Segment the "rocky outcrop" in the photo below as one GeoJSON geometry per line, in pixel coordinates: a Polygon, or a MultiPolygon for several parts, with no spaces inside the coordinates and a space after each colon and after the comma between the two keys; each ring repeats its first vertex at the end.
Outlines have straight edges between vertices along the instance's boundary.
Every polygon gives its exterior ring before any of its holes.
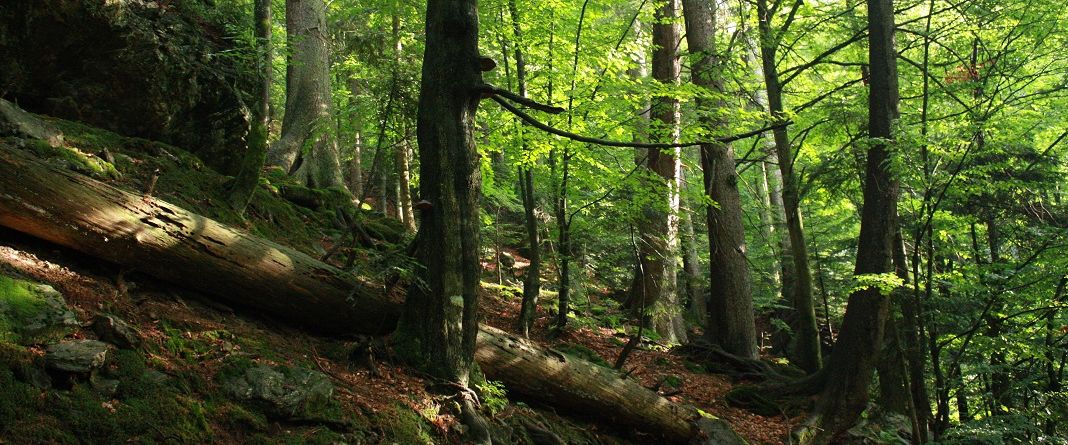
{"type": "Polygon", "coordinates": [[[221,27],[204,18],[202,13],[215,9],[199,0],[168,2],[134,0],[39,0],[0,2],[0,95],[30,111],[81,121],[126,135],[158,140],[189,149],[222,173],[234,173],[244,149],[249,126],[248,112],[239,93],[249,80],[243,77],[252,71],[241,65],[240,48],[233,47],[221,27]]]}

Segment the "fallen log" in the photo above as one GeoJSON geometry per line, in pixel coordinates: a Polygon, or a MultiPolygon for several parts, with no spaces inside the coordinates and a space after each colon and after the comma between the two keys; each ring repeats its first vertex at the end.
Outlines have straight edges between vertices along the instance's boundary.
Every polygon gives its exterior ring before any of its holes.
{"type": "MultiPolygon", "coordinates": [[[[401,303],[388,300],[383,292],[342,271],[299,252],[248,234],[154,198],[134,194],[49,164],[0,141],[0,225],[206,293],[227,302],[256,309],[319,332],[348,334],[389,332],[396,324],[401,303]]],[[[713,444],[745,444],[722,420],[702,416],[696,409],[672,403],[634,380],[624,379],[611,370],[522,340],[492,327],[481,328],[475,358],[487,376],[503,382],[510,391],[552,405],[608,420],[619,426],[632,426],[674,442],[713,444]]]]}
{"type": "Polygon", "coordinates": [[[333,334],[364,333],[385,333],[393,329],[399,316],[399,306],[356,276],[324,263],[298,251],[252,235],[154,198],[130,193],[65,169],[54,167],[8,144],[0,142],[0,225],[86,253],[180,285],[207,293],[230,303],[262,311],[319,332],[333,334]]]}

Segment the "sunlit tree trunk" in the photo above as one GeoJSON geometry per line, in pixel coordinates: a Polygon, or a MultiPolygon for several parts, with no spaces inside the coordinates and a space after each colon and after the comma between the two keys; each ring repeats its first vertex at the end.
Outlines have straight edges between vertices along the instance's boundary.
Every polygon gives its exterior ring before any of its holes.
{"type": "MultiPolygon", "coordinates": [[[[413,210],[410,188],[410,148],[406,138],[394,146],[394,166],[396,170],[397,208],[396,212],[406,228],[410,231],[415,231],[416,225],[413,210]]],[[[394,14],[392,21],[392,28],[394,44],[394,76],[399,76],[400,67],[403,48],[400,36],[400,20],[398,15],[394,14]]]]}
{"type": "MultiPolygon", "coordinates": [[[[527,256],[530,264],[526,270],[522,299],[518,321],[519,330],[526,336],[533,326],[537,310],[537,300],[541,288],[540,275],[541,265],[540,238],[538,228],[538,221],[535,214],[536,204],[532,165],[525,165],[519,168],[519,179],[521,195],[524,211],[524,226],[526,230],[529,249],[527,256]]],[[[514,47],[518,93],[521,97],[527,97],[526,68],[523,45],[522,21],[516,0],[510,0],[508,6],[515,40],[514,47]]],[[[520,125],[518,131],[523,152],[529,150],[523,129],[520,125]]]]}
{"type": "MultiPolygon", "coordinates": [[[[352,157],[348,165],[348,173],[346,177],[349,189],[357,200],[361,201],[365,198],[364,193],[364,182],[362,161],[363,143],[363,119],[358,115],[358,111],[354,111],[352,124],[353,128],[352,148],[353,152],[352,157]]],[[[358,96],[360,91],[358,79],[354,77],[349,79],[348,83],[351,101],[355,101],[358,96]]],[[[354,106],[350,101],[350,107],[354,106]]]]}
{"type": "Polygon", "coordinates": [[[282,167],[300,182],[313,187],[345,187],[342,177],[336,136],[337,128],[333,113],[329,67],[329,52],[326,16],[326,6],[324,0],[286,0],[286,22],[289,51],[287,69],[286,103],[281,136],[268,150],[268,163],[282,167]]]}
{"type": "MultiPolygon", "coordinates": [[[[677,342],[686,340],[685,326],[681,314],[682,310],[677,291],[678,213],[679,209],[680,149],[649,150],[646,155],[646,166],[658,179],[658,183],[649,185],[657,195],[656,202],[645,209],[639,224],[640,240],[637,288],[631,290],[632,298],[629,305],[632,309],[651,308],[653,326],[659,334],[669,341],[677,342]]],[[[661,84],[674,85],[679,81],[680,67],[676,45],[679,39],[679,26],[673,21],[678,17],[679,0],[669,0],[656,9],[653,30],[652,77],[661,84]]],[[[677,142],[679,134],[680,106],[678,99],[670,96],[658,96],[653,99],[651,137],[677,142]]]]}

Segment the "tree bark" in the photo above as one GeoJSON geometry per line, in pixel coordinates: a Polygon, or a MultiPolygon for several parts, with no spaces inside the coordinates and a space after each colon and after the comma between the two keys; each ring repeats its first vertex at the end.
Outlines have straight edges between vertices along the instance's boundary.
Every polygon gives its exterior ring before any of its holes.
{"type": "Polygon", "coordinates": [[[417,126],[420,163],[420,196],[430,204],[421,211],[421,226],[416,240],[425,283],[413,285],[409,291],[402,318],[394,337],[401,352],[435,377],[466,385],[472,365],[478,322],[478,293],[480,285],[480,229],[479,206],[481,182],[474,132],[475,114],[480,96],[478,88],[483,82],[479,66],[477,1],[473,0],[430,0],[427,5],[426,38],[417,126]]]}
{"type": "Polygon", "coordinates": [[[325,0],[286,0],[286,22],[289,51],[287,70],[286,104],[281,136],[269,149],[267,159],[270,164],[281,166],[300,182],[312,187],[345,187],[342,177],[336,136],[337,128],[333,113],[326,12],[325,0]]]}
{"type": "MultiPolygon", "coordinates": [[[[701,437],[699,422],[716,422],[724,426],[723,420],[702,418],[695,409],[674,404],[639,384],[636,380],[622,378],[613,370],[550,349],[544,348],[503,331],[487,326],[480,329],[475,357],[487,377],[505,382],[509,391],[573,412],[600,417],[618,425],[636,426],[641,430],[655,432],[670,442],[687,442],[701,437]]],[[[730,433],[701,443],[730,445],[745,443],[738,436],[730,433]]]]}
{"type": "MultiPolygon", "coordinates": [[[[897,116],[898,93],[896,55],[893,39],[894,27],[894,12],[892,0],[868,0],[870,84],[869,109],[869,135],[875,141],[868,151],[863,203],[855,276],[885,275],[892,273],[893,242],[896,228],[898,185],[891,170],[891,155],[892,125],[897,116]]],[[[805,424],[796,431],[795,438],[802,444],[827,444],[853,425],[866,408],[874,369],[883,340],[885,321],[888,313],[889,299],[877,286],[870,285],[851,293],[841,331],[828,366],[828,379],[814,411],[805,424]]]]}
{"type": "MultiPolygon", "coordinates": [[[[526,230],[529,249],[527,256],[529,263],[524,280],[523,295],[517,325],[520,332],[525,336],[529,335],[529,331],[533,327],[537,309],[537,300],[541,291],[540,272],[541,267],[540,250],[540,238],[538,228],[538,221],[535,214],[536,205],[532,166],[524,164],[519,170],[519,181],[524,213],[524,226],[526,230]]],[[[522,97],[527,97],[525,60],[522,48],[523,43],[520,13],[515,0],[509,0],[508,5],[515,42],[514,47],[518,93],[522,97]]],[[[521,147],[524,152],[529,150],[523,129],[521,125],[516,128],[519,135],[521,147]]]]}
{"type": "MultiPolygon", "coordinates": [[[[357,277],[290,249],[245,233],[156,199],[129,193],[90,178],[49,164],[0,142],[0,225],[182,285],[197,289],[226,302],[258,310],[315,331],[330,334],[383,334],[396,327],[402,303],[390,300],[357,277]]],[[[623,379],[605,368],[537,346],[488,326],[478,331],[477,362],[490,377],[504,382],[510,391],[547,403],[573,409],[575,413],[641,427],[645,431],[673,441],[689,441],[717,431],[720,435],[707,438],[705,443],[744,444],[719,419],[701,419],[695,409],[674,404],[641,386],[636,380],[623,379]],[[707,428],[712,421],[719,429],[707,428]]]]}
{"type": "Polygon", "coordinates": [[[168,281],[208,293],[230,303],[275,315],[318,332],[337,334],[360,332],[384,333],[392,330],[399,315],[397,303],[389,301],[367,282],[297,251],[257,237],[153,198],[132,194],[72,172],[53,167],[0,142],[0,225],[104,259],[168,281]],[[347,300],[351,297],[360,304],[354,305],[347,300]]]}
{"type": "Polygon", "coordinates": [[[239,171],[230,186],[228,199],[233,209],[239,214],[243,214],[259,182],[260,175],[266,160],[270,122],[270,93],[273,69],[272,62],[273,58],[271,4],[270,0],[255,0],[254,5],[255,28],[254,32],[257,48],[257,70],[260,77],[256,92],[256,102],[252,110],[253,114],[248,140],[248,146],[239,171]]]}
{"type": "MultiPolygon", "coordinates": [[[[705,194],[719,205],[708,206],[706,215],[710,252],[710,298],[708,302],[708,321],[705,333],[706,340],[721,347],[729,353],[748,358],[756,358],[758,353],[749,272],[747,261],[741,203],[733,149],[730,144],[703,144],[700,148],[705,194]]],[[[712,94],[724,93],[723,82],[718,73],[722,70],[715,48],[715,4],[707,0],[683,0],[687,39],[692,56],[691,70],[692,82],[712,94]]],[[[709,100],[699,96],[697,104],[700,110],[705,111],[725,107],[721,100],[709,100]]],[[[702,125],[713,131],[724,130],[727,123],[710,117],[700,118],[702,125]]]]}
{"type": "MultiPolygon", "coordinates": [[[[794,268],[794,286],[791,305],[794,309],[796,318],[792,327],[796,336],[791,358],[801,368],[811,373],[819,369],[822,363],[812,292],[812,280],[799,207],[800,197],[793,165],[794,158],[786,127],[782,126],[773,130],[776,150],[782,182],[782,197],[794,268]]],[[[771,26],[771,16],[766,0],[757,0],[762,64],[769,109],[773,119],[779,122],[785,121],[782,97],[782,89],[776,64],[778,40],[782,30],[775,32],[771,26]]]]}
{"type": "MultiPolygon", "coordinates": [[[[416,223],[413,211],[413,205],[411,196],[410,175],[410,158],[409,145],[407,139],[403,139],[394,146],[394,166],[396,170],[396,187],[398,192],[397,201],[397,212],[406,229],[412,232],[416,231],[416,223]]],[[[398,15],[394,14],[392,20],[392,30],[394,42],[394,79],[399,78],[400,72],[401,56],[403,49],[400,33],[400,20],[398,15]]]]}
{"type": "Polygon", "coordinates": [[[347,183],[350,190],[357,201],[362,203],[365,199],[364,192],[364,178],[362,161],[363,143],[363,120],[356,109],[354,103],[360,91],[358,78],[353,77],[348,80],[348,84],[350,95],[350,108],[353,109],[352,124],[354,129],[352,142],[353,152],[352,158],[348,167],[347,183]]]}
{"type": "MultiPolygon", "coordinates": [[[[631,290],[631,297],[627,306],[634,310],[654,307],[652,324],[655,330],[668,341],[681,342],[686,340],[685,325],[681,315],[682,310],[677,291],[678,214],[679,210],[680,148],[662,150],[648,150],[646,158],[646,166],[658,179],[657,184],[650,184],[657,196],[653,204],[645,208],[639,225],[640,247],[637,287],[631,290]]],[[[653,44],[652,75],[657,82],[671,86],[678,83],[681,70],[676,45],[679,39],[679,26],[673,21],[678,17],[679,0],[668,0],[655,11],[656,22],[653,26],[653,44]]],[[[653,99],[652,116],[654,123],[651,136],[677,142],[679,134],[680,108],[679,99],[669,96],[660,96],[653,99]]]]}

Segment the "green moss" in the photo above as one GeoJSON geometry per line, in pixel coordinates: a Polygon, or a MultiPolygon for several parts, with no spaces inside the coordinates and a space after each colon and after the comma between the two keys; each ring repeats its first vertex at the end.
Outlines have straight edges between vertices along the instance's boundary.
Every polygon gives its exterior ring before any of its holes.
{"type": "Polygon", "coordinates": [[[566,343],[567,344],[558,345],[553,348],[556,350],[568,354],[607,368],[611,368],[611,365],[594,351],[583,345],[566,343]]]}
{"type": "Polygon", "coordinates": [[[401,404],[395,404],[389,408],[376,413],[371,420],[372,424],[380,428],[384,436],[382,443],[394,443],[415,445],[422,444],[434,444],[432,433],[433,429],[419,413],[401,404]]]}
{"type": "Polygon", "coordinates": [[[73,314],[67,311],[61,297],[50,287],[6,276],[0,274],[0,342],[4,341],[24,344],[49,342],[62,338],[78,323],[73,314]]]}
{"type": "Polygon", "coordinates": [[[84,153],[76,147],[65,146],[56,148],[41,140],[29,140],[26,145],[39,156],[45,158],[55,158],[62,159],[70,169],[90,176],[97,179],[117,179],[122,176],[115,167],[110,163],[91,154],[84,153]]]}

